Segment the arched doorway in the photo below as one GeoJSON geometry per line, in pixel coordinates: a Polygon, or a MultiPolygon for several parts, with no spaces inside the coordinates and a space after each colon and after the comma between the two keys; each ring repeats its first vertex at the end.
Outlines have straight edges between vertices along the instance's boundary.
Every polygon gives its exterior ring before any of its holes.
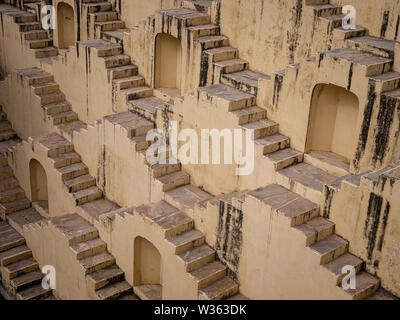
{"type": "Polygon", "coordinates": [[[329,84],[320,84],[315,87],[312,99],[306,146],[306,152],[315,151],[326,151],[331,152],[347,159],[352,159],[355,151],[357,139],[357,126],[359,114],[359,102],[357,96],[345,89],[335,85],[329,84]]]}
{"type": "Polygon", "coordinates": [[[57,18],[58,40],[58,47],[61,49],[67,49],[71,46],[75,44],[75,37],[74,16],[74,12],[73,7],[63,2],[58,4],[57,9],[57,18]]]}
{"type": "Polygon", "coordinates": [[[168,34],[158,34],[156,38],[155,63],[154,80],[155,84],[155,88],[162,88],[179,95],[181,94],[181,70],[182,52],[180,40],[168,34]]]}
{"type": "Polygon", "coordinates": [[[134,280],[135,292],[143,299],[158,300],[162,298],[162,263],[161,256],[157,248],[153,244],[143,237],[136,237],[134,241],[134,280]]]}
{"type": "Polygon", "coordinates": [[[48,191],[47,176],[45,171],[42,165],[35,159],[31,159],[29,166],[30,170],[30,175],[31,197],[31,201],[37,206],[38,206],[48,214],[48,191]]]}

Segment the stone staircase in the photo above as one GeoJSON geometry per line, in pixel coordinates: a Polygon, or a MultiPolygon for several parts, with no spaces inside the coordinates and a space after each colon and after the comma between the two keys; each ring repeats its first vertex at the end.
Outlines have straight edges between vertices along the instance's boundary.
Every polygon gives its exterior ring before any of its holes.
{"type": "MultiPolygon", "coordinates": [[[[26,223],[37,222],[44,219],[35,209],[31,208],[31,202],[25,197],[25,193],[14,176],[12,170],[7,163],[7,158],[1,153],[0,158],[0,218],[4,221],[0,221],[0,268],[2,281],[8,293],[12,298],[20,300],[30,300],[34,299],[49,300],[55,299],[51,289],[44,289],[41,284],[42,280],[44,276],[39,269],[39,265],[32,256],[32,252],[27,246],[24,239],[21,235],[21,226],[26,223]]],[[[13,132],[13,134],[8,136],[9,141],[16,141],[15,137],[17,133],[13,132]]],[[[2,119],[6,118],[4,113],[1,112],[2,119]]],[[[5,137],[0,143],[6,142],[5,137]]]]}
{"type": "Polygon", "coordinates": [[[353,266],[356,271],[356,289],[351,289],[345,290],[350,299],[358,300],[367,298],[373,295],[379,287],[380,281],[368,273],[364,269],[364,264],[362,260],[348,252],[349,244],[346,240],[335,234],[335,225],[327,219],[320,216],[320,209],[319,205],[279,185],[270,185],[266,187],[247,192],[243,197],[232,196],[229,200],[232,205],[241,205],[251,197],[260,201],[270,210],[278,215],[286,218],[289,226],[295,230],[299,236],[299,241],[303,242],[304,246],[308,248],[306,259],[310,259],[313,263],[317,263],[326,270],[332,280],[332,285],[341,287],[341,283],[345,275],[342,272],[342,267],[348,265],[353,266]]]}
{"type": "MultiPolygon", "coordinates": [[[[0,7],[0,12],[5,14],[11,17],[13,17],[14,21],[18,26],[21,34],[21,39],[26,42],[28,47],[33,51],[36,58],[39,59],[48,59],[58,55],[58,50],[53,45],[53,40],[48,37],[48,33],[43,29],[41,24],[38,20],[36,14],[22,10],[12,6],[1,4],[0,7]]],[[[39,1],[26,1],[24,2],[31,5],[39,1]]]]}
{"type": "Polygon", "coordinates": [[[124,273],[116,264],[115,258],[108,252],[106,243],[99,238],[98,230],[88,222],[77,214],[70,214],[59,217],[52,218],[49,223],[53,225],[63,233],[67,237],[70,248],[74,254],[86,276],[87,283],[89,292],[92,297],[99,300],[109,300],[113,299],[122,300],[133,300],[137,299],[133,293],[132,288],[125,279],[124,273]]]}
{"type": "Polygon", "coordinates": [[[24,238],[12,227],[7,222],[3,221],[0,224],[0,253],[1,275],[3,284],[11,297],[18,300],[53,300],[55,299],[52,293],[52,289],[45,289],[42,287],[43,275],[40,270],[37,262],[32,256],[32,251],[26,246],[24,238]]]}
{"type": "Polygon", "coordinates": [[[106,39],[111,40],[116,43],[122,44],[123,38],[123,32],[128,31],[125,27],[125,22],[119,19],[119,14],[112,6],[112,4],[107,1],[99,0],[82,0],[82,10],[86,11],[87,15],[88,22],[87,39],[99,39],[104,37],[106,39]]]}
{"type": "Polygon", "coordinates": [[[51,123],[51,124],[56,130],[64,135],[72,137],[72,133],[86,127],[86,124],[80,121],[76,112],[72,111],[72,105],[67,101],[64,93],[60,91],[59,85],[54,80],[54,76],[37,67],[17,70],[17,74],[26,79],[31,88],[38,98],[43,109],[45,119],[51,123]]]}
{"type": "MultiPolygon", "coordinates": [[[[178,259],[185,267],[190,276],[196,284],[198,289],[198,298],[202,300],[218,300],[228,298],[234,295],[238,292],[238,284],[226,274],[227,269],[223,264],[216,260],[215,250],[206,244],[204,234],[194,228],[194,220],[175,207],[165,201],[161,201],[156,203],[140,206],[134,209],[134,214],[137,214],[149,220],[162,230],[162,234],[171,246],[173,246],[178,259]]],[[[140,287],[137,292],[141,292],[140,287]]]]}

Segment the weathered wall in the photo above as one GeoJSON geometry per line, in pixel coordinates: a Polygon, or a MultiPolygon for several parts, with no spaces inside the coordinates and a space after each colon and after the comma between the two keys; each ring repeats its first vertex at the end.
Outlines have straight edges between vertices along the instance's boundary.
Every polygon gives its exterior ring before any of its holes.
{"type": "MultiPolygon", "coordinates": [[[[267,74],[284,68],[288,63],[299,62],[301,58],[313,56],[319,51],[327,51],[332,44],[327,41],[328,32],[321,21],[315,17],[312,9],[306,5],[306,0],[289,0],[285,1],[277,0],[268,1],[264,0],[245,1],[235,0],[224,0],[221,4],[221,32],[230,38],[231,46],[238,48],[240,53],[240,57],[249,61],[250,68],[267,74]]],[[[399,2],[388,0],[377,1],[373,0],[332,0],[331,4],[354,5],[357,10],[357,24],[367,28],[372,35],[385,37],[386,39],[393,40],[399,38],[398,23],[400,8],[399,2]]]]}
{"type": "Polygon", "coordinates": [[[49,223],[42,226],[37,224],[27,225],[23,230],[23,234],[29,247],[32,251],[34,257],[38,262],[41,268],[46,265],[50,265],[54,267],[56,271],[56,285],[55,294],[59,299],[66,300],[91,300],[87,289],[85,273],[83,269],[80,265],[69,245],[67,238],[52,224],[49,223]]]}
{"type": "Polygon", "coordinates": [[[356,9],[356,24],[367,28],[370,35],[384,38],[390,40],[400,40],[400,4],[398,1],[388,0],[331,0],[330,3],[340,5],[353,5],[356,9]]]}
{"type": "Polygon", "coordinates": [[[336,232],[350,241],[350,251],[366,261],[366,268],[371,274],[375,274],[381,279],[383,287],[398,296],[400,292],[400,231],[400,208],[400,200],[398,196],[400,192],[399,172],[400,167],[392,169],[388,168],[386,173],[375,172],[349,181],[343,181],[340,188],[329,187],[325,189],[325,210],[324,215],[336,224],[336,232]]]}

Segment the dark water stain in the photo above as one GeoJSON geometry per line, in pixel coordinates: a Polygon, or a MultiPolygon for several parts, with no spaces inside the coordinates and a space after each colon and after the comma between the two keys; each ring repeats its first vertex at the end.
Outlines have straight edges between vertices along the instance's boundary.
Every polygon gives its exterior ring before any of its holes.
{"type": "Polygon", "coordinates": [[[349,72],[348,77],[348,81],[347,90],[350,90],[351,88],[352,83],[353,71],[353,63],[351,63],[349,72]]]}
{"type": "Polygon", "coordinates": [[[242,232],[243,214],[241,210],[234,207],[232,205],[221,200],[219,204],[219,214],[218,233],[216,245],[216,250],[219,260],[227,266],[230,271],[230,275],[237,281],[242,243],[242,232]]]}
{"type": "Polygon", "coordinates": [[[359,162],[365,150],[369,135],[369,131],[371,123],[371,120],[373,109],[376,99],[375,85],[370,83],[368,94],[367,103],[363,113],[363,118],[361,128],[361,133],[359,137],[358,142],[356,153],[353,162],[355,168],[359,168],[359,162]]]}
{"type": "Polygon", "coordinates": [[[375,144],[372,158],[374,165],[379,161],[381,162],[384,158],[387,153],[386,150],[387,150],[390,138],[390,133],[392,125],[394,119],[394,115],[396,108],[396,99],[393,99],[383,94],[382,96],[381,94],[380,105],[377,120],[377,124],[375,130],[375,144]]]}
{"type": "Polygon", "coordinates": [[[378,250],[381,251],[382,251],[382,249],[384,241],[388,219],[391,207],[390,203],[388,202],[387,201],[385,208],[382,220],[382,229],[380,238],[378,244],[378,250]]]}
{"type": "Polygon", "coordinates": [[[293,63],[294,61],[295,53],[297,48],[299,44],[300,36],[300,29],[302,17],[303,9],[303,0],[297,0],[296,4],[292,9],[293,13],[294,21],[293,27],[287,33],[288,42],[289,58],[289,63],[293,63]]]}
{"type": "Polygon", "coordinates": [[[372,256],[376,243],[377,233],[379,225],[380,218],[383,199],[382,197],[376,194],[371,192],[370,195],[368,207],[367,212],[367,216],[364,227],[364,236],[367,240],[367,254],[368,260],[372,260],[372,256]]]}
{"type": "Polygon", "coordinates": [[[277,74],[275,75],[274,84],[273,101],[273,105],[277,107],[279,99],[280,93],[282,86],[283,80],[283,76],[279,74],[277,74]]]}
{"type": "Polygon", "coordinates": [[[381,38],[384,38],[387,30],[388,25],[389,17],[390,12],[389,11],[385,11],[383,15],[381,29],[380,34],[381,38]]]}
{"type": "Polygon", "coordinates": [[[323,217],[327,219],[331,218],[330,217],[330,213],[333,197],[335,192],[333,188],[331,188],[327,185],[324,186],[325,192],[325,198],[323,210],[323,217]]]}

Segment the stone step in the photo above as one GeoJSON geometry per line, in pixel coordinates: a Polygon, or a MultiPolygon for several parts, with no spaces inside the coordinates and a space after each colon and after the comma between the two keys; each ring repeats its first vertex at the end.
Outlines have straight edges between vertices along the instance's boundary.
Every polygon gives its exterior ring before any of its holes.
{"type": "Polygon", "coordinates": [[[137,87],[141,87],[145,86],[145,80],[142,76],[138,75],[133,76],[116,79],[113,79],[113,84],[116,85],[117,89],[122,90],[137,87]]]}
{"type": "Polygon", "coordinates": [[[208,24],[202,24],[200,25],[192,26],[185,29],[187,30],[191,33],[191,37],[192,39],[196,39],[200,37],[209,36],[215,36],[220,34],[220,28],[218,25],[208,24]]]}
{"type": "Polygon", "coordinates": [[[170,163],[165,164],[161,164],[157,163],[151,166],[150,167],[152,171],[152,175],[155,179],[156,178],[173,173],[181,170],[181,163],[177,162],[175,165],[174,163],[168,164],[170,163]]]}
{"type": "Polygon", "coordinates": [[[346,273],[343,273],[342,270],[344,266],[350,266],[354,267],[356,273],[359,273],[363,266],[363,261],[357,257],[349,253],[344,253],[343,255],[324,265],[324,269],[325,268],[330,271],[335,282],[335,285],[341,285],[341,283],[343,279],[346,275],[346,273]]]}
{"type": "Polygon", "coordinates": [[[85,174],[71,179],[65,180],[64,183],[68,189],[69,192],[71,193],[79,191],[96,185],[96,179],[90,175],[89,174],[85,174]]]}
{"type": "Polygon", "coordinates": [[[65,111],[67,112],[63,112],[55,114],[51,114],[50,117],[52,119],[53,125],[57,125],[61,124],[78,120],[78,114],[73,111],[65,111]]]}
{"type": "Polygon", "coordinates": [[[165,18],[171,17],[175,19],[181,20],[180,22],[183,27],[188,27],[192,26],[210,24],[212,18],[208,14],[199,12],[194,10],[190,10],[185,8],[172,8],[174,9],[159,10],[158,13],[165,16],[165,18]]]}
{"type": "Polygon", "coordinates": [[[73,152],[73,145],[63,137],[60,135],[56,133],[51,133],[49,134],[43,135],[39,137],[33,138],[32,137],[33,142],[40,144],[43,148],[47,149],[47,153],[48,157],[50,157],[58,155],[65,153],[73,152]]]}
{"type": "Polygon", "coordinates": [[[123,45],[123,40],[125,31],[130,32],[129,29],[116,29],[118,30],[110,31],[103,31],[101,34],[101,38],[116,44],[120,44],[123,45]]]}
{"type": "Polygon", "coordinates": [[[326,57],[330,58],[336,61],[339,60],[347,61],[348,63],[357,64],[362,67],[364,71],[364,75],[367,77],[381,74],[390,71],[392,66],[392,59],[377,56],[370,53],[352,49],[342,48],[322,53],[326,57]]]}
{"type": "Polygon", "coordinates": [[[313,9],[314,9],[316,16],[320,17],[324,17],[341,14],[342,6],[325,3],[321,4],[318,4],[308,5],[313,9]]]}
{"type": "Polygon", "coordinates": [[[170,244],[175,248],[175,254],[179,255],[193,248],[204,244],[205,238],[204,234],[201,232],[197,230],[193,229],[193,230],[188,231],[178,235],[171,237],[167,239],[170,244]]]}
{"type": "Polygon", "coordinates": [[[199,291],[199,300],[221,300],[225,298],[229,297],[238,293],[239,287],[237,283],[230,278],[225,276],[225,277],[200,290],[199,291]]]}
{"type": "Polygon", "coordinates": [[[110,284],[96,291],[96,293],[97,297],[101,300],[106,300],[117,299],[125,295],[131,294],[133,291],[133,289],[127,281],[120,281],[122,282],[118,282],[111,284],[110,284]]]}
{"type": "Polygon", "coordinates": [[[81,162],[81,158],[80,155],[75,152],[68,152],[70,153],[66,153],[54,156],[52,157],[48,157],[53,161],[55,169],[56,168],[60,168],[64,167],[81,162]]]}
{"type": "Polygon", "coordinates": [[[201,267],[191,272],[190,271],[190,276],[196,281],[198,289],[204,288],[210,285],[220,279],[226,275],[226,268],[223,264],[218,261],[214,261],[209,263],[208,263],[201,267]]]}
{"type": "Polygon", "coordinates": [[[35,30],[41,30],[41,24],[39,22],[33,21],[35,22],[30,22],[18,23],[20,33],[21,32],[23,32],[35,30]]]}
{"type": "Polygon", "coordinates": [[[0,212],[3,218],[4,216],[10,213],[11,213],[28,208],[31,206],[31,202],[26,198],[25,197],[23,198],[12,201],[0,204],[0,212]]]}
{"type": "Polygon", "coordinates": [[[283,187],[278,185],[269,185],[269,186],[252,191],[247,194],[257,199],[270,208],[288,219],[288,225],[292,227],[298,226],[318,216],[319,214],[319,208],[318,204],[314,203],[283,187]]]}
{"type": "Polygon", "coordinates": [[[332,235],[321,241],[317,242],[313,244],[309,247],[312,251],[316,258],[317,258],[320,265],[323,265],[328,263],[339,257],[348,251],[349,242],[336,235],[332,235]]]}
{"type": "Polygon", "coordinates": [[[164,110],[168,104],[165,101],[154,96],[150,96],[150,97],[141,98],[133,100],[128,101],[130,111],[134,111],[147,118],[155,118],[158,109],[159,110],[164,110]]]}
{"type": "Polygon", "coordinates": [[[115,67],[107,68],[107,71],[109,79],[116,79],[129,77],[136,76],[138,73],[138,67],[135,65],[129,64],[131,65],[119,66],[115,67]]]}
{"type": "Polygon", "coordinates": [[[44,289],[41,284],[40,284],[17,293],[17,300],[36,300],[45,298],[51,295],[53,290],[49,289],[44,289]]]}
{"type": "Polygon", "coordinates": [[[349,289],[344,291],[351,296],[353,300],[361,300],[366,298],[370,296],[376,292],[378,290],[380,283],[379,279],[378,279],[366,272],[362,272],[356,275],[356,289],[349,289]]]}
{"type": "Polygon", "coordinates": [[[59,85],[53,81],[51,81],[51,82],[35,84],[32,85],[33,90],[36,95],[46,95],[51,94],[56,92],[60,92],[59,89],[59,85]]]}
{"type": "Polygon", "coordinates": [[[11,168],[7,165],[8,166],[0,167],[0,179],[5,179],[9,178],[13,176],[13,172],[11,168]]]}
{"type": "Polygon", "coordinates": [[[335,224],[326,219],[321,217],[316,217],[296,227],[295,226],[295,230],[299,231],[301,235],[304,239],[305,246],[309,246],[330,236],[334,233],[334,227],[335,229],[335,224]]]}
{"type": "Polygon", "coordinates": [[[238,118],[238,123],[239,125],[243,125],[251,122],[255,122],[266,118],[267,114],[266,110],[257,106],[252,106],[250,107],[233,111],[232,114],[238,118]]]}
{"type": "Polygon", "coordinates": [[[365,51],[377,55],[388,58],[394,58],[394,51],[395,41],[388,40],[376,37],[370,36],[363,36],[361,37],[354,37],[347,40],[346,43],[349,48],[365,51]]]}
{"type": "Polygon", "coordinates": [[[331,183],[337,180],[337,176],[332,175],[325,171],[306,163],[298,163],[300,164],[293,165],[277,172],[276,179],[277,183],[294,192],[314,202],[319,203],[322,195],[324,185],[331,183]]]}
{"type": "Polygon", "coordinates": [[[19,187],[12,189],[5,190],[7,191],[0,192],[0,203],[4,203],[14,201],[23,198],[25,195],[25,193],[23,189],[19,187]]]}
{"type": "Polygon", "coordinates": [[[114,283],[119,282],[124,280],[124,272],[119,268],[115,265],[113,265],[113,266],[94,272],[88,275],[87,278],[90,284],[89,286],[95,291],[100,289],[106,286],[114,283]]]}
{"type": "Polygon", "coordinates": [[[205,87],[201,87],[197,89],[198,94],[200,98],[204,99],[211,100],[211,98],[215,99],[217,104],[227,109],[227,111],[233,111],[253,106],[255,105],[256,99],[254,95],[251,95],[244,92],[223,84],[214,85],[205,87]]]}
{"type": "Polygon", "coordinates": [[[116,30],[125,28],[125,24],[123,21],[119,20],[109,20],[111,21],[106,21],[96,22],[95,25],[96,34],[106,31],[114,31],[116,30]]]}
{"type": "Polygon", "coordinates": [[[19,186],[17,179],[13,176],[10,177],[5,179],[0,179],[0,192],[3,192],[7,190],[15,188],[19,186]]]}
{"type": "Polygon", "coordinates": [[[201,245],[185,252],[177,256],[184,263],[187,273],[195,270],[212,261],[214,261],[215,257],[215,252],[212,248],[207,245],[201,245]]]}
{"type": "Polygon", "coordinates": [[[0,121],[0,131],[6,131],[12,129],[11,123],[9,121],[5,120],[6,121],[0,121]]]}
{"type": "Polygon", "coordinates": [[[64,113],[72,110],[72,108],[71,104],[67,101],[62,101],[58,102],[45,105],[42,105],[42,107],[45,111],[47,116],[53,115],[56,114],[64,113]]]}
{"type": "Polygon", "coordinates": [[[315,167],[325,171],[331,175],[339,177],[345,176],[349,174],[350,168],[350,160],[338,154],[332,152],[326,151],[311,151],[311,152],[304,154],[304,162],[315,167]]]}
{"type": "Polygon", "coordinates": [[[335,28],[333,32],[336,37],[340,39],[344,39],[345,40],[354,37],[358,37],[365,36],[367,32],[368,31],[364,28],[360,26],[356,26],[356,28],[354,29],[344,29],[343,27],[339,27],[335,28]]]}
{"type": "Polygon", "coordinates": [[[91,240],[97,238],[99,234],[97,229],[77,214],[69,214],[59,217],[53,218],[49,221],[63,233],[68,240],[69,245],[73,246],[79,243],[91,240]]]}
{"type": "MultiPolygon", "coordinates": [[[[97,54],[98,57],[104,57],[111,56],[120,55],[123,53],[123,49],[120,45],[111,43],[111,42],[100,39],[90,39],[92,40],[88,40],[79,42],[79,46],[90,48],[90,50],[94,50],[97,54]]],[[[95,26],[96,27],[97,23],[95,26]]]]}
{"type": "Polygon", "coordinates": [[[80,162],[78,163],[73,164],[63,167],[57,169],[60,174],[61,174],[62,180],[66,181],[80,176],[85,175],[89,172],[87,167],[84,163],[80,162]]]}
{"type": "Polygon", "coordinates": [[[4,121],[7,120],[7,116],[6,113],[5,113],[1,111],[0,114],[0,121],[4,121]]]}
{"type": "Polygon", "coordinates": [[[244,60],[239,58],[235,58],[235,59],[219,61],[218,62],[214,62],[215,69],[219,70],[220,74],[225,74],[236,73],[247,69],[248,67],[248,62],[244,60]]]}
{"type": "Polygon", "coordinates": [[[79,263],[85,271],[86,275],[99,270],[110,266],[114,264],[115,262],[115,258],[107,252],[103,252],[92,256],[79,260],[79,263]]]}
{"type": "Polygon", "coordinates": [[[30,258],[23,259],[13,263],[9,264],[3,268],[5,277],[7,279],[12,279],[23,274],[37,270],[39,267],[38,263],[32,257],[28,257],[30,258]]]}
{"type": "Polygon", "coordinates": [[[11,278],[10,284],[13,289],[14,293],[16,293],[24,290],[41,283],[43,278],[43,275],[40,270],[34,270],[36,271],[29,272],[19,276],[12,279],[11,278]]]}
{"type": "Polygon", "coordinates": [[[32,49],[36,49],[49,47],[53,46],[53,39],[46,38],[44,39],[39,39],[27,40],[28,43],[30,48],[32,49]]]}
{"type": "Polygon", "coordinates": [[[107,121],[113,124],[121,127],[126,130],[128,139],[137,136],[142,136],[146,135],[148,131],[154,128],[154,124],[146,119],[132,112],[126,111],[128,112],[124,112],[111,115],[104,118],[107,121]]]}
{"type": "Polygon", "coordinates": [[[290,148],[286,148],[286,149],[281,150],[265,155],[265,157],[269,159],[273,164],[276,171],[282,170],[283,169],[291,165],[302,162],[303,160],[303,153],[300,152],[296,150],[290,148]]]}
{"type": "Polygon", "coordinates": [[[111,68],[121,66],[125,66],[130,64],[131,62],[130,56],[124,54],[121,54],[117,55],[109,56],[103,57],[103,58],[105,62],[105,67],[107,68],[111,68]]]}
{"type": "Polygon", "coordinates": [[[7,231],[7,235],[3,232],[2,232],[0,240],[0,253],[2,253],[6,251],[22,245],[25,244],[25,239],[18,233],[13,229],[10,226],[10,230],[12,230],[12,232],[7,231]]]}
{"type": "Polygon", "coordinates": [[[208,193],[194,185],[188,184],[189,185],[182,186],[169,191],[164,194],[164,198],[168,203],[189,215],[189,216],[193,217],[196,204],[201,203],[208,200],[213,197],[208,193]]]}
{"type": "Polygon", "coordinates": [[[101,190],[96,186],[93,186],[88,188],[72,193],[74,200],[75,198],[76,205],[81,205],[85,203],[93,201],[101,198],[103,194],[101,190]]]}
{"type": "Polygon", "coordinates": [[[71,248],[75,255],[78,260],[83,259],[96,254],[106,251],[107,246],[106,243],[99,238],[94,239],[83,242],[78,243],[72,246],[71,248]]]}
{"type": "Polygon", "coordinates": [[[225,36],[217,35],[213,36],[207,36],[201,37],[194,39],[194,42],[200,44],[202,51],[218,47],[229,46],[229,38],[225,36]]]}
{"type": "Polygon", "coordinates": [[[207,61],[211,63],[217,62],[225,60],[231,60],[237,58],[239,54],[237,48],[235,48],[228,46],[224,46],[220,47],[216,47],[211,49],[205,50],[202,55],[207,57],[207,61]]]}
{"type": "Polygon", "coordinates": [[[273,135],[278,133],[279,127],[278,123],[275,122],[271,120],[265,119],[264,119],[257,121],[248,123],[240,126],[246,130],[254,130],[254,140],[262,138],[266,136],[268,136],[273,135]]]}
{"type": "Polygon", "coordinates": [[[256,146],[257,147],[261,149],[261,153],[264,155],[288,148],[290,145],[290,139],[287,137],[278,133],[276,134],[271,135],[261,138],[257,139],[254,141],[256,146]]]}
{"type": "Polygon", "coordinates": [[[173,189],[183,185],[186,185],[190,183],[190,175],[185,172],[181,171],[177,171],[179,172],[175,172],[159,177],[155,179],[160,182],[162,186],[162,192],[166,192],[173,189]]]}
{"type": "Polygon", "coordinates": [[[25,245],[18,245],[18,246],[10,248],[10,249],[0,252],[0,265],[5,266],[18,261],[28,258],[32,256],[32,251],[25,245]]]}
{"type": "Polygon", "coordinates": [[[256,72],[249,70],[245,70],[243,71],[235,72],[222,75],[221,82],[227,85],[229,85],[235,88],[251,94],[257,95],[258,91],[258,81],[264,79],[270,79],[270,77],[261,73],[256,72]]]}
{"type": "Polygon", "coordinates": [[[1,131],[0,134],[0,142],[12,139],[13,138],[17,137],[17,133],[13,130],[7,130],[5,131],[1,131]]]}
{"type": "Polygon", "coordinates": [[[31,74],[29,74],[25,76],[28,80],[29,85],[33,85],[42,83],[46,83],[54,81],[54,76],[48,73],[41,70],[42,69],[37,69],[37,71],[31,74]]]}
{"type": "Polygon", "coordinates": [[[128,101],[131,100],[133,100],[141,98],[151,97],[153,94],[153,90],[151,87],[145,86],[139,86],[141,87],[137,87],[121,90],[121,93],[125,94],[126,96],[128,101]]]}
{"type": "Polygon", "coordinates": [[[390,71],[392,72],[387,72],[376,76],[370,77],[370,81],[374,82],[375,87],[376,92],[385,92],[397,89],[400,85],[400,73],[398,72],[390,71]]]}

